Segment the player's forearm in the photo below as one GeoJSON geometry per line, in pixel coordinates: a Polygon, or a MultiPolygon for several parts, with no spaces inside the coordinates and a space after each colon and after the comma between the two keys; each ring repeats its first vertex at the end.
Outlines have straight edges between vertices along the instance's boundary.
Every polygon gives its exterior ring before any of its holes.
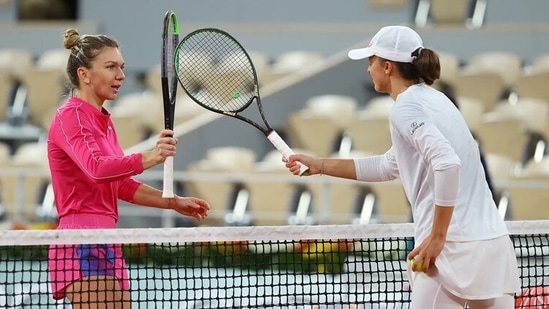
{"type": "Polygon", "coordinates": [[[450,224],[454,209],[454,207],[450,206],[443,206],[435,205],[435,209],[432,227],[431,235],[437,238],[446,239],[448,228],[450,224]]]}
{"type": "Polygon", "coordinates": [[[158,156],[154,151],[147,151],[142,153],[141,158],[141,162],[143,166],[143,170],[145,170],[155,166],[162,163],[162,157],[158,156]]]}
{"type": "Polygon", "coordinates": [[[170,203],[171,199],[162,198],[162,191],[161,191],[150,186],[145,184],[141,184],[135,193],[133,199],[133,203],[139,205],[157,208],[164,209],[171,209],[170,203]]]}
{"type": "Polygon", "coordinates": [[[318,174],[323,175],[327,175],[342,178],[352,179],[356,179],[355,166],[353,160],[347,159],[335,159],[321,158],[316,160],[315,165],[319,166],[318,167],[318,174]]]}

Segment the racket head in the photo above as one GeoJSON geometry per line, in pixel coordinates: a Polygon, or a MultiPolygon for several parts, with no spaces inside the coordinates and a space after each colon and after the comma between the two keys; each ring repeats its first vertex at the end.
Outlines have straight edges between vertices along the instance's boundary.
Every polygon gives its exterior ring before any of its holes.
{"type": "Polygon", "coordinates": [[[162,46],[161,73],[161,81],[164,110],[164,127],[167,129],[173,129],[176,98],[177,94],[178,83],[174,67],[174,57],[176,48],[179,42],[179,26],[176,14],[172,11],[167,11],[164,17],[163,23],[162,46]]]}
{"type": "Polygon", "coordinates": [[[184,90],[191,99],[206,109],[223,114],[235,114],[245,109],[253,102],[254,98],[259,98],[257,74],[251,58],[244,48],[233,36],[222,30],[214,28],[203,28],[191,32],[181,40],[176,49],[174,62],[177,79],[184,90]]]}

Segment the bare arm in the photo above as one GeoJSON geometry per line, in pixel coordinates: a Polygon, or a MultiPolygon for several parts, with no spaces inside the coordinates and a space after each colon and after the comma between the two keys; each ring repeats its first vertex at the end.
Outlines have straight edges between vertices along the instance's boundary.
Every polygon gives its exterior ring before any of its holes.
{"type": "Polygon", "coordinates": [[[299,167],[297,163],[298,161],[309,167],[309,171],[304,175],[308,176],[318,174],[350,179],[356,179],[355,165],[352,159],[322,158],[316,158],[311,156],[300,154],[296,154],[289,157],[286,161],[286,165],[293,174],[298,175],[299,173],[299,167]]]}
{"type": "Polygon", "coordinates": [[[290,156],[286,161],[286,165],[294,175],[299,175],[299,167],[296,162],[300,162],[308,166],[309,170],[307,176],[317,174],[362,181],[375,182],[392,180],[398,178],[399,174],[398,167],[394,158],[391,147],[385,154],[353,159],[329,158],[317,158],[300,154],[290,156]]]}
{"type": "Polygon", "coordinates": [[[161,191],[146,184],[141,184],[136,191],[133,197],[133,203],[139,205],[145,206],[162,209],[171,209],[171,199],[166,199],[162,198],[162,193],[161,191]]]}
{"type": "Polygon", "coordinates": [[[133,203],[139,205],[162,209],[169,209],[174,210],[180,214],[193,217],[199,220],[204,219],[208,214],[210,207],[206,201],[195,197],[181,197],[177,196],[168,199],[162,198],[162,191],[161,191],[146,184],[141,184],[135,193],[133,199],[133,203]]]}
{"type": "MultiPolygon", "coordinates": [[[[454,206],[445,206],[435,205],[435,208],[432,226],[432,230],[429,236],[417,247],[408,254],[408,260],[422,261],[422,271],[428,271],[435,263],[436,259],[442,250],[446,241],[447,231],[453,214],[454,206]]],[[[420,271],[417,267],[418,263],[411,266],[414,271],[420,271]]]]}
{"type": "Polygon", "coordinates": [[[356,179],[356,175],[355,164],[352,159],[346,159],[324,158],[320,158],[316,160],[320,163],[319,165],[318,174],[323,175],[327,175],[335,177],[350,179],[356,179]]]}
{"type": "Polygon", "coordinates": [[[435,209],[433,221],[431,234],[434,239],[437,239],[445,243],[448,229],[453,214],[454,208],[453,206],[445,206],[435,205],[435,209]]]}

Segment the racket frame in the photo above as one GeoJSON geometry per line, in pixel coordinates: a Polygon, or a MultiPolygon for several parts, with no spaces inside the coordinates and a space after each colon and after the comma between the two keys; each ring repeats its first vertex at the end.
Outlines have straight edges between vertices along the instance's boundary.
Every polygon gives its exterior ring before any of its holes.
{"type": "MultiPolygon", "coordinates": [[[[254,83],[253,95],[248,101],[239,108],[234,110],[228,111],[216,109],[208,105],[203,103],[193,95],[191,91],[185,87],[185,83],[183,82],[179,73],[179,66],[176,64],[176,75],[183,89],[193,101],[204,108],[213,112],[238,119],[247,123],[253,126],[264,134],[277,150],[286,158],[294,153],[286,143],[271,126],[265,115],[259,92],[259,84],[256,70],[252,60],[245,48],[231,35],[225,31],[215,28],[202,28],[194,31],[185,36],[179,43],[175,52],[175,60],[183,45],[188,39],[200,33],[207,32],[214,32],[225,36],[233,41],[241,50],[248,60],[253,77],[253,85],[254,83]],[[250,119],[238,114],[247,109],[255,100],[258,111],[265,127],[250,119]]],[[[310,169],[298,161],[300,168],[299,176],[304,174],[310,169]]]]}
{"type": "MultiPolygon", "coordinates": [[[[174,64],[175,54],[176,48],[179,42],[179,26],[177,16],[174,12],[170,10],[165,13],[163,24],[162,43],[161,84],[164,115],[164,128],[173,130],[174,126],[174,120],[176,99],[178,83],[175,71],[174,64]],[[170,85],[169,73],[174,75],[170,85]],[[174,50],[169,50],[170,45],[174,50]]],[[[162,198],[171,198],[175,197],[173,185],[174,158],[171,156],[165,159],[163,169],[163,183],[162,198]]]]}

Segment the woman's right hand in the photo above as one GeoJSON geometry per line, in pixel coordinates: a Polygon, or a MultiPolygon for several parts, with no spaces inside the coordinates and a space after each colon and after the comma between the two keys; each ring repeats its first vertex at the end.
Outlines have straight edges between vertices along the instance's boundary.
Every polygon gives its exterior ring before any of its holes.
{"type": "Polygon", "coordinates": [[[167,157],[171,156],[175,156],[176,152],[177,138],[173,137],[174,131],[166,129],[160,133],[156,143],[155,148],[151,151],[145,152],[142,154],[143,160],[142,158],[144,169],[152,167],[159,164],[163,163],[167,157]]]}
{"type": "Polygon", "coordinates": [[[309,167],[309,170],[301,176],[308,176],[321,173],[321,166],[323,159],[316,158],[314,157],[302,154],[294,154],[285,159],[283,159],[285,165],[293,175],[300,175],[300,165],[297,163],[299,162],[309,167]]]}

